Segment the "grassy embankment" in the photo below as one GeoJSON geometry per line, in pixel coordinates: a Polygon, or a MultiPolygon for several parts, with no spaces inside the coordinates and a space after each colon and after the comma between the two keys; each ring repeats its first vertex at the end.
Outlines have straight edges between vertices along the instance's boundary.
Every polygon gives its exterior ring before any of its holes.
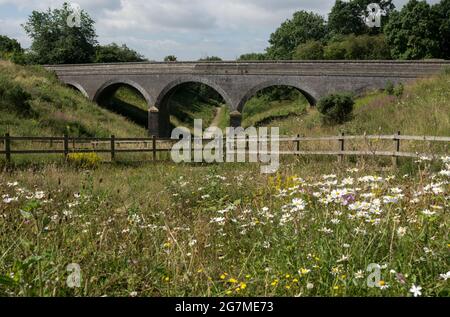
{"type": "Polygon", "coordinates": [[[99,107],[71,89],[61,85],[55,77],[40,67],[26,67],[14,65],[8,62],[0,61],[0,135],[8,132],[12,135],[21,136],[60,136],[65,133],[75,136],[89,136],[104,137],[114,134],[118,136],[146,136],[145,130],[122,117],[99,107]]]}

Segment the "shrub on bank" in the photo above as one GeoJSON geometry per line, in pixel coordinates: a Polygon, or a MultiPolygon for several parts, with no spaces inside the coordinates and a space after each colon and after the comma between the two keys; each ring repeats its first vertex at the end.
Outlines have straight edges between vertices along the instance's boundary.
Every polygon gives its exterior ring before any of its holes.
{"type": "Polygon", "coordinates": [[[353,109],[354,105],[354,101],[352,95],[347,93],[336,93],[325,97],[320,100],[318,104],[318,110],[322,115],[323,122],[326,124],[341,124],[345,122],[350,119],[353,109]]]}

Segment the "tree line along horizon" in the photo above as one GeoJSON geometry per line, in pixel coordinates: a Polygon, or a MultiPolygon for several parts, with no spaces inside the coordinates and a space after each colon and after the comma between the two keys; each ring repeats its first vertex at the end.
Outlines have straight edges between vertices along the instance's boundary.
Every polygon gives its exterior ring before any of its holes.
{"type": "MultiPolygon", "coordinates": [[[[396,10],[393,0],[353,0],[347,1],[337,0],[328,15],[328,20],[316,13],[302,10],[294,13],[292,18],[285,21],[270,36],[269,45],[264,53],[250,53],[241,55],[237,60],[244,61],[289,60],[389,60],[450,59],[450,0],[442,0],[432,6],[425,1],[411,0],[400,10],[396,10]],[[382,26],[378,28],[369,28],[364,21],[367,6],[371,3],[376,3],[387,13],[382,18],[382,26]]],[[[84,9],[80,13],[80,27],[69,27],[66,22],[72,10],[68,3],[64,3],[61,8],[39,12],[34,10],[22,27],[33,42],[28,50],[22,48],[19,41],[0,34],[0,58],[9,60],[18,64],[68,64],[91,63],[132,62],[148,61],[143,55],[123,44],[98,45],[94,21],[84,9]]],[[[203,61],[221,61],[221,57],[209,56],[198,60],[203,61]]],[[[175,55],[165,56],[164,62],[178,61],[175,55]]]]}

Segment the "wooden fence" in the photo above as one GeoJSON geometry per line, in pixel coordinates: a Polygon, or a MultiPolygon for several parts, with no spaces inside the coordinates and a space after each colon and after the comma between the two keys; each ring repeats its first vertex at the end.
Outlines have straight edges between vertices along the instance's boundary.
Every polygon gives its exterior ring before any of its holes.
{"type": "MultiPolygon", "coordinates": [[[[17,137],[6,134],[0,138],[0,142],[4,144],[4,149],[0,151],[0,155],[4,155],[7,163],[11,162],[12,155],[25,154],[63,154],[66,159],[70,153],[110,153],[111,160],[115,160],[117,153],[152,153],[152,159],[157,161],[157,153],[162,152],[171,152],[171,147],[167,144],[180,141],[175,139],[153,137],[149,138],[117,138],[113,135],[107,138],[69,137],[67,134],[62,137],[17,137]],[[28,141],[32,143],[48,144],[51,149],[13,149],[13,144],[19,141],[28,141]],[[144,145],[139,148],[119,148],[118,145],[137,145],[135,144],[144,145]],[[53,148],[57,144],[62,145],[62,148],[58,149],[53,148]],[[76,148],[77,145],[83,145],[85,148],[76,148]],[[107,146],[107,149],[97,148],[100,146],[107,146]],[[86,148],[88,146],[93,148],[86,148]]],[[[392,135],[374,135],[352,136],[342,134],[338,136],[316,137],[303,137],[299,135],[294,137],[280,137],[278,142],[290,142],[296,150],[292,151],[280,151],[279,155],[294,155],[298,156],[307,155],[314,155],[337,156],[339,161],[342,161],[345,156],[369,156],[392,157],[393,164],[397,165],[397,159],[401,157],[413,158],[417,158],[423,155],[430,155],[435,158],[436,154],[428,153],[423,154],[408,152],[402,152],[401,147],[402,141],[437,142],[441,142],[450,143],[450,137],[422,136],[406,136],[399,133],[392,135]],[[376,140],[393,141],[394,151],[364,150],[346,150],[346,143],[351,140],[376,140]],[[301,144],[304,142],[317,142],[322,141],[335,142],[338,150],[320,151],[301,151],[301,144]]],[[[253,139],[247,136],[245,139],[247,143],[246,149],[249,149],[248,142],[253,139]]],[[[239,140],[243,141],[245,138],[237,138],[233,141],[239,140]]],[[[202,139],[202,141],[210,141],[214,139],[202,139]]],[[[224,138],[224,144],[226,144],[226,138],[224,138]]],[[[447,155],[447,153],[441,153],[441,155],[447,155]]],[[[254,153],[245,152],[249,155],[254,153]]]]}

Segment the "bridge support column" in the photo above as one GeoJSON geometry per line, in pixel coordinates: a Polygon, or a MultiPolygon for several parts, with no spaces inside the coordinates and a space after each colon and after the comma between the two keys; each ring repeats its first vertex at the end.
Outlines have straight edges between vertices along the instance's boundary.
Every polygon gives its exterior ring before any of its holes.
{"type": "Polygon", "coordinates": [[[241,127],[242,121],[242,115],[241,113],[237,111],[233,111],[230,115],[230,126],[234,128],[241,127]]]}
{"type": "Polygon", "coordinates": [[[159,122],[159,109],[153,106],[153,107],[150,108],[148,112],[148,125],[149,135],[151,136],[155,136],[159,137],[160,135],[159,122]]]}

